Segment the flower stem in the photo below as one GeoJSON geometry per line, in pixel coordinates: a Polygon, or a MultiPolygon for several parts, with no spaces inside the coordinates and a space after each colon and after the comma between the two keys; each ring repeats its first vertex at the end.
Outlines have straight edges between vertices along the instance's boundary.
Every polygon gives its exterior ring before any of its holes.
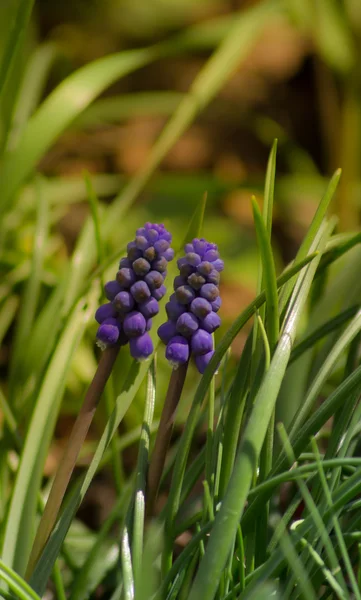
{"type": "Polygon", "coordinates": [[[84,442],[106,383],[110,375],[119,351],[119,347],[109,347],[103,352],[96,372],[86,394],[83,404],[75,422],[66,447],[58,467],[46,505],[38,527],[27,567],[26,578],[29,579],[38,560],[49,538],[54,526],[68,485],[80,451],[84,442]]]}
{"type": "Polygon", "coordinates": [[[176,411],[180,398],[184,384],[188,366],[188,362],[173,370],[170,380],[157,434],[148,472],[146,506],[146,513],[148,517],[153,514],[154,504],[157,497],[159,486],[165,463],[166,455],[172,434],[176,411]]]}

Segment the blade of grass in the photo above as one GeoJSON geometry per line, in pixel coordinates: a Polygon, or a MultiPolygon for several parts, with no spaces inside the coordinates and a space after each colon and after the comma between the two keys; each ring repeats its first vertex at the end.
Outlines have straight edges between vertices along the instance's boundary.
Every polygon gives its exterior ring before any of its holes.
{"type": "MultiPolygon", "coordinates": [[[[339,597],[344,598],[347,593],[347,586],[342,571],[339,567],[338,559],[321,515],[316,504],[304,481],[300,478],[295,478],[303,499],[317,532],[315,538],[308,546],[315,547],[318,539],[321,540],[331,567],[331,574],[337,584],[336,588],[339,593],[339,597]]],[[[278,429],[284,450],[289,462],[290,468],[294,464],[295,458],[290,441],[282,424],[279,424],[278,429]]],[[[290,593],[297,580],[297,576],[295,572],[289,582],[288,592],[290,593]]],[[[315,550],[315,556],[318,556],[317,552],[315,550]]]]}
{"type": "Polygon", "coordinates": [[[324,494],[327,504],[327,506],[331,513],[331,520],[341,554],[352,589],[354,596],[356,600],[361,600],[361,595],[354,573],[344,540],[340,524],[338,518],[332,511],[332,497],[327,482],[318,447],[314,438],[312,438],[311,441],[313,451],[316,457],[316,462],[321,483],[324,494]]]}
{"type": "MultiPolygon", "coordinates": [[[[194,432],[198,419],[200,407],[210,384],[212,378],[219,364],[233,340],[248,320],[255,314],[257,310],[265,301],[265,294],[263,291],[239,316],[217,346],[215,353],[210,362],[198,386],[195,396],[182,438],[182,445],[179,450],[177,456],[166,510],[165,529],[166,535],[165,546],[163,556],[163,569],[168,572],[170,565],[170,557],[172,552],[173,542],[173,526],[179,506],[184,475],[188,456],[194,432]]],[[[318,253],[313,253],[299,263],[288,269],[276,280],[279,287],[283,285],[307,264],[317,258],[318,253]]]]}
{"type": "MultiPolygon", "coordinates": [[[[195,600],[201,596],[205,600],[213,599],[217,591],[220,579],[220,575],[227,559],[232,542],[236,533],[239,520],[242,515],[258,458],[280,387],[289,359],[297,325],[308,295],[320,256],[307,267],[305,274],[300,274],[291,299],[290,308],[286,316],[283,330],[269,369],[264,378],[254,403],[254,407],[244,433],[236,464],[232,474],[228,488],[220,509],[217,514],[212,532],[207,547],[205,555],[201,563],[193,584],[189,600],[195,600]]],[[[314,243],[317,250],[323,251],[327,240],[331,234],[330,225],[324,224],[317,233],[314,243]]]]}
{"type": "Polygon", "coordinates": [[[9,382],[10,389],[9,396],[14,406],[18,406],[17,398],[18,396],[17,391],[21,382],[23,359],[28,349],[26,341],[29,339],[32,326],[35,318],[41,286],[42,273],[48,237],[48,207],[41,180],[37,181],[37,210],[36,223],[33,241],[33,247],[30,276],[27,281],[21,303],[10,367],[9,382]]]}
{"type": "Polygon", "coordinates": [[[153,419],[156,393],[156,365],[154,359],[148,373],[148,380],[146,401],[138,454],[135,489],[135,494],[132,537],[132,552],[134,579],[135,595],[142,586],[142,580],[143,574],[142,570],[143,560],[142,561],[145,512],[145,500],[148,462],[150,443],[150,431],[153,419]]]}
{"type": "Polygon", "coordinates": [[[2,554],[3,560],[10,566],[14,566],[19,573],[23,573],[30,548],[35,516],[37,496],[47,451],[52,435],[66,381],[65,377],[68,371],[72,357],[87,323],[93,311],[92,301],[86,311],[82,301],[73,312],[64,331],[45,376],[32,417],[28,430],[7,519],[2,554]]]}
{"type": "Polygon", "coordinates": [[[12,592],[16,593],[19,600],[41,600],[40,598],[24,580],[13,570],[6,565],[2,559],[0,559],[0,578],[4,580],[9,586],[12,592]]]}
{"type": "Polygon", "coordinates": [[[19,0],[17,3],[17,8],[16,13],[9,29],[8,37],[5,43],[0,66],[0,101],[2,96],[7,80],[16,56],[23,40],[25,31],[31,16],[34,0],[19,0]]]}

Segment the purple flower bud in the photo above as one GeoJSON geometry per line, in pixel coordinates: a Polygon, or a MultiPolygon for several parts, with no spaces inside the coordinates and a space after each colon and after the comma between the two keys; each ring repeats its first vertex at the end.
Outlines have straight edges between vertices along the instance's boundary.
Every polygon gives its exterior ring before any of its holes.
{"type": "Polygon", "coordinates": [[[202,329],[198,329],[193,335],[191,339],[191,346],[192,352],[196,355],[205,354],[213,350],[213,339],[211,334],[206,331],[202,329]]]}
{"type": "Polygon", "coordinates": [[[167,249],[168,251],[169,245],[170,247],[169,242],[168,242],[164,239],[160,239],[154,243],[154,247],[156,251],[158,256],[162,256],[167,249]]]}
{"type": "Polygon", "coordinates": [[[100,324],[105,320],[110,318],[114,318],[116,316],[116,312],[114,307],[112,303],[110,302],[100,306],[97,310],[95,314],[95,318],[98,323],[100,324]]]}
{"type": "Polygon", "coordinates": [[[132,310],[132,309],[134,305],[134,300],[131,294],[127,291],[120,291],[114,299],[113,302],[115,309],[121,313],[126,313],[132,310]]]}
{"type": "Polygon", "coordinates": [[[212,310],[217,313],[221,305],[221,299],[219,295],[212,303],[211,301],[212,310]]]}
{"type": "Polygon", "coordinates": [[[213,260],[213,265],[214,269],[215,269],[219,272],[223,271],[224,267],[224,263],[223,260],[219,259],[218,259],[214,261],[213,260]]]}
{"type": "Polygon", "coordinates": [[[197,270],[195,269],[197,268],[193,267],[187,263],[187,264],[182,265],[180,268],[180,275],[186,278],[192,274],[197,270]]]}
{"type": "Polygon", "coordinates": [[[194,239],[193,242],[194,251],[201,256],[204,254],[207,248],[207,242],[203,239],[194,239]]]}
{"type": "Polygon", "coordinates": [[[129,338],[141,335],[145,332],[146,328],[146,321],[144,317],[140,312],[136,311],[132,311],[125,316],[123,323],[123,328],[125,333],[129,338]]]}
{"type": "Polygon", "coordinates": [[[151,262],[155,259],[156,255],[156,252],[153,246],[151,246],[147,248],[143,253],[144,258],[145,258],[150,262],[151,262]]]}
{"type": "Polygon", "coordinates": [[[153,352],[153,344],[150,335],[146,332],[139,336],[131,338],[129,342],[131,356],[139,361],[147,359],[153,352]]]}
{"type": "Polygon", "coordinates": [[[151,294],[148,285],[144,282],[146,281],[137,281],[131,286],[130,291],[135,301],[141,303],[143,302],[150,297],[151,294]]]}
{"type": "Polygon", "coordinates": [[[197,318],[191,312],[186,312],[180,315],[176,323],[177,332],[185,337],[189,337],[197,331],[198,327],[198,322],[197,318]]]}
{"type": "Polygon", "coordinates": [[[208,276],[214,269],[214,268],[212,263],[208,261],[202,261],[197,267],[197,272],[204,276],[208,276]]]}
{"type": "Polygon", "coordinates": [[[166,271],[168,264],[166,259],[163,256],[157,259],[152,262],[152,269],[155,270],[156,270],[162,273],[166,271]]]}
{"type": "Polygon", "coordinates": [[[104,289],[105,295],[108,300],[112,301],[115,297],[122,289],[121,285],[116,281],[109,281],[104,285],[104,289]]]}
{"type": "Polygon", "coordinates": [[[150,318],[146,320],[146,330],[147,332],[151,330],[152,324],[152,319],[150,318]]]}
{"type": "Polygon", "coordinates": [[[197,267],[201,262],[201,258],[197,253],[193,252],[190,252],[186,254],[187,263],[194,267],[197,267]]]}
{"type": "Polygon", "coordinates": [[[103,350],[107,346],[116,344],[119,337],[119,326],[116,320],[111,318],[104,321],[98,329],[96,336],[100,346],[103,350]]]}
{"type": "Polygon", "coordinates": [[[174,259],[175,253],[173,249],[174,248],[168,248],[163,254],[163,256],[167,261],[168,262],[172,261],[174,259]]]}
{"type": "Polygon", "coordinates": [[[147,238],[153,245],[159,238],[159,233],[154,229],[148,229],[147,232],[147,238]]]}
{"type": "Polygon", "coordinates": [[[129,259],[125,257],[122,257],[119,263],[119,269],[124,268],[131,268],[131,261],[129,261],[129,259]]]}
{"type": "Polygon", "coordinates": [[[208,301],[213,302],[219,295],[219,290],[217,286],[211,283],[206,283],[208,284],[204,284],[200,290],[200,295],[208,300],[208,301]]]}
{"type": "Polygon", "coordinates": [[[160,288],[153,290],[152,294],[154,298],[158,301],[162,299],[166,293],[167,291],[165,285],[162,285],[160,288]]]}
{"type": "Polygon", "coordinates": [[[171,321],[168,320],[159,327],[157,332],[159,337],[163,343],[168,344],[168,343],[173,337],[177,335],[176,325],[175,322],[171,321]]]}
{"type": "Polygon", "coordinates": [[[148,286],[150,290],[158,289],[159,288],[163,285],[164,279],[162,275],[162,274],[157,271],[151,271],[145,275],[144,279],[148,286]]]}
{"type": "Polygon", "coordinates": [[[177,335],[168,342],[166,350],[166,357],[173,367],[175,368],[182,364],[184,364],[188,361],[189,357],[189,346],[187,340],[181,336],[177,335]]]}
{"type": "Polygon", "coordinates": [[[147,230],[143,227],[142,228],[138,228],[136,231],[136,236],[146,236],[146,234],[147,230]]]}
{"type": "Polygon", "coordinates": [[[178,269],[181,269],[181,267],[188,264],[186,257],[182,257],[177,260],[177,265],[178,269]]]}
{"type": "Polygon", "coordinates": [[[201,321],[201,327],[206,331],[210,333],[212,333],[220,326],[221,322],[221,321],[220,317],[216,313],[212,311],[201,321]]]}
{"type": "Polygon", "coordinates": [[[191,304],[190,309],[197,317],[202,319],[206,317],[212,310],[212,306],[206,299],[198,297],[193,300],[191,304]]]}
{"type": "Polygon", "coordinates": [[[136,278],[134,272],[131,268],[123,267],[117,272],[116,279],[119,284],[124,288],[128,288],[134,283],[136,278]]]}
{"type": "Polygon", "coordinates": [[[169,301],[165,306],[167,315],[170,320],[176,321],[180,315],[184,313],[186,310],[185,306],[179,303],[176,299],[175,294],[172,294],[169,301]]]}
{"type": "Polygon", "coordinates": [[[194,299],[195,295],[195,293],[193,289],[188,285],[185,285],[178,288],[175,293],[177,301],[182,304],[190,304],[193,299],[194,299]]]}
{"type": "Polygon", "coordinates": [[[138,249],[143,251],[147,249],[150,244],[149,243],[148,239],[143,235],[137,235],[135,239],[135,245],[138,249]]]}
{"type": "Polygon", "coordinates": [[[213,269],[209,275],[207,277],[207,282],[209,283],[213,283],[213,284],[218,286],[218,285],[220,281],[220,276],[219,272],[215,269],[213,269]]]}
{"type": "Polygon", "coordinates": [[[204,373],[210,361],[214,354],[214,350],[202,355],[197,355],[195,356],[195,360],[196,366],[200,374],[204,373]]]}
{"type": "Polygon", "coordinates": [[[188,284],[195,290],[199,290],[206,282],[205,278],[201,275],[197,273],[192,273],[187,279],[188,284]]]}
{"type": "Polygon", "coordinates": [[[148,319],[158,314],[159,310],[159,306],[157,300],[153,297],[149,297],[144,303],[138,304],[138,308],[145,318],[148,319]]]}
{"type": "Polygon", "coordinates": [[[206,261],[213,262],[219,259],[219,253],[218,251],[214,249],[209,249],[204,255],[203,259],[206,261]]]}
{"type": "Polygon", "coordinates": [[[130,242],[127,246],[127,255],[128,259],[132,262],[141,257],[142,257],[142,251],[137,248],[135,244],[135,242],[130,242]]]}
{"type": "Polygon", "coordinates": [[[173,289],[175,290],[178,288],[187,284],[187,280],[183,277],[179,275],[175,277],[173,284],[173,289]]]}
{"type": "Polygon", "coordinates": [[[151,269],[150,264],[146,259],[142,258],[139,258],[134,261],[132,266],[136,274],[141,277],[144,277],[150,270],[151,269]]]}
{"type": "Polygon", "coordinates": [[[186,253],[190,253],[194,252],[194,247],[192,243],[187,243],[184,248],[186,253]]]}

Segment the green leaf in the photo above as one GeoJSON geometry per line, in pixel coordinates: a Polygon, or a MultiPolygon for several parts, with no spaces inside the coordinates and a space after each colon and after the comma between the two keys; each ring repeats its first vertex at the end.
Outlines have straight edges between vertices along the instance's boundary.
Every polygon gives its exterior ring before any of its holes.
{"type": "Polygon", "coordinates": [[[277,290],[276,271],[268,232],[264,221],[255,198],[253,196],[252,201],[253,214],[258,243],[260,251],[263,268],[263,278],[266,297],[266,330],[271,351],[272,353],[278,341],[279,331],[278,293],[277,290]]]}
{"type": "MultiPolygon", "coordinates": [[[[290,303],[290,307],[285,318],[283,330],[269,369],[264,377],[254,402],[254,406],[245,430],[236,462],[227,490],[220,509],[217,514],[209,541],[191,590],[189,600],[195,600],[201,597],[205,600],[213,599],[217,591],[222,571],[224,567],[238,527],[239,520],[242,515],[257,464],[258,459],[277,397],[287,366],[296,332],[296,328],[306,302],[320,256],[318,256],[298,278],[290,303]]],[[[314,242],[314,250],[318,249],[323,251],[330,233],[330,226],[323,225],[314,242]]]]}
{"type": "Polygon", "coordinates": [[[71,75],[64,81],[50,94],[30,120],[22,135],[16,148],[5,156],[0,172],[0,179],[2,183],[2,192],[0,210],[1,215],[6,210],[18,188],[30,174],[40,159],[64,129],[106,88],[121,77],[153,60],[156,54],[153,48],[143,50],[131,50],[122,52],[99,59],[83,67],[71,75]]]}
{"type": "Polygon", "coordinates": [[[15,568],[18,573],[23,573],[26,566],[32,540],[37,498],[48,448],[51,440],[71,361],[86,325],[94,310],[92,301],[84,311],[84,303],[80,302],[73,312],[65,328],[43,380],[28,430],[7,517],[2,554],[3,560],[11,567],[15,568]]]}
{"type": "Polygon", "coordinates": [[[0,578],[4,580],[9,586],[12,592],[16,593],[19,600],[41,600],[40,598],[32,589],[15,571],[10,568],[0,559],[0,578]]]}

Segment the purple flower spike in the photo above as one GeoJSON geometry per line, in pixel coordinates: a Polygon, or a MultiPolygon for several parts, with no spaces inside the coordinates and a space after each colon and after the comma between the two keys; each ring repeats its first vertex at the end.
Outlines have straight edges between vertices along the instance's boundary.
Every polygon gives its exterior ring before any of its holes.
{"type": "Polygon", "coordinates": [[[219,295],[219,290],[217,286],[211,283],[206,283],[208,284],[204,284],[200,290],[200,295],[204,298],[211,302],[213,302],[219,295]]]}
{"type": "MultiPolygon", "coordinates": [[[[100,324],[97,335],[99,345],[104,348],[115,344],[119,346],[130,343],[131,353],[135,358],[142,359],[150,355],[153,351],[151,339],[146,332],[150,330],[152,325],[152,319],[159,311],[158,301],[165,295],[166,291],[164,281],[167,271],[168,261],[174,257],[174,252],[170,246],[172,237],[162,224],[146,223],[144,227],[137,229],[136,238],[127,245],[127,256],[120,259],[116,280],[110,281],[104,287],[106,297],[110,302],[100,307],[96,313],[96,319],[100,324]]],[[[176,333],[174,322],[174,334],[176,333]]]]}
{"type": "Polygon", "coordinates": [[[146,328],[146,320],[140,312],[136,311],[132,311],[126,315],[123,322],[123,326],[125,334],[129,337],[135,337],[141,335],[145,332],[146,328]]]}
{"type": "Polygon", "coordinates": [[[116,296],[113,301],[113,304],[116,310],[120,313],[126,313],[132,310],[134,306],[134,300],[132,296],[129,292],[125,291],[120,291],[116,296]]]}
{"type": "Polygon", "coordinates": [[[211,334],[206,331],[202,329],[198,329],[193,335],[191,341],[191,347],[192,351],[195,355],[206,354],[212,350],[213,350],[213,339],[211,334]]]}
{"type": "Polygon", "coordinates": [[[180,365],[184,364],[188,361],[189,357],[189,346],[187,341],[183,336],[177,335],[171,339],[167,345],[166,352],[166,357],[173,367],[176,368],[180,365]]]}
{"type": "Polygon", "coordinates": [[[145,332],[145,333],[137,337],[132,338],[129,340],[130,352],[132,357],[140,361],[148,359],[153,352],[153,344],[149,333],[145,332]]]}
{"type": "Polygon", "coordinates": [[[167,321],[161,325],[158,329],[158,335],[162,342],[166,344],[174,337],[177,335],[176,324],[172,321],[167,321]]]}
{"type": "Polygon", "coordinates": [[[146,319],[153,317],[158,314],[159,310],[159,306],[157,301],[155,298],[151,297],[143,303],[138,305],[139,310],[143,315],[146,319]]]}
{"type": "Polygon", "coordinates": [[[151,295],[149,288],[145,282],[141,280],[136,282],[131,286],[130,291],[134,299],[137,303],[141,303],[148,299],[151,295]]]}
{"type": "Polygon", "coordinates": [[[213,339],[212,334],[220,325],[220,319],[217,313],[221,304],[219,293],[220,272],[223,268],[223,262],[219,257],[217,245],[198,238],[185,246],[185,255],[177,261],[180,274],[174,280],[174,292],[165,306],[169,321],[159,328],[159,336],[167,345],[166,356],[173,366],[186,361],[189,350],[193,353],[198,371],[203,373],[209,361],[213,355],[213,339]],[[186,342],[188,337],[190,340],[187,347],[186,342]],[[175,327],[177,333],[182,335],[175,335],[175,327]]]}
{"type": "Polygon", "coordinates": [[[161,287],[153,291],[152,296],[158,301],[162,299],[165,295],[167,290],[166,289],[166,288],[163,284],[161,287]]]}
{"type": "Polygon", "coordinates": [[[204,373],[210,361],[214,354],[213,350],[206,354],[195,356],[195,362],[198,370],[200,374],[204,373]]]}
{"type": "Polygon", "coordinates": [[[115,281],[110,281],[105,284],[104,289],[105,295],[108,300],[112,301],[115,297],[122,289],[121,285],[116,281],[114,280],[115,281]]]}
{"type": "Polygon", "coordinates": [[[177,319],[176,326],[177,332],[185,337],[189,337],[197,331],[199,325],[198,320],[191,312],[185,312],[177,319]]]}
{"type": "Polygon", "coordinates": [[[188,285],[183,285],[185,286],[180,286],[176,291],[175,293],[177,301],[181,304],[190,304],[195,297],[195,293],[193,289],[188,285]]]}
{"type": "Polygon", "coordinates": [[[95,318],[98,323],[100,324],[107,319],[112,318],[116,316],[116,312],[114,307],[112,303],[110,302],[100,306],[97,310],[95,314],[95,318]]]}
{"type": "Polygon", "coordinates": [[[219,315],[212,311],[201,321],[201,326],[203,329],[209,333],[212,333],[220,326],[221,322],[219,315]]]}

